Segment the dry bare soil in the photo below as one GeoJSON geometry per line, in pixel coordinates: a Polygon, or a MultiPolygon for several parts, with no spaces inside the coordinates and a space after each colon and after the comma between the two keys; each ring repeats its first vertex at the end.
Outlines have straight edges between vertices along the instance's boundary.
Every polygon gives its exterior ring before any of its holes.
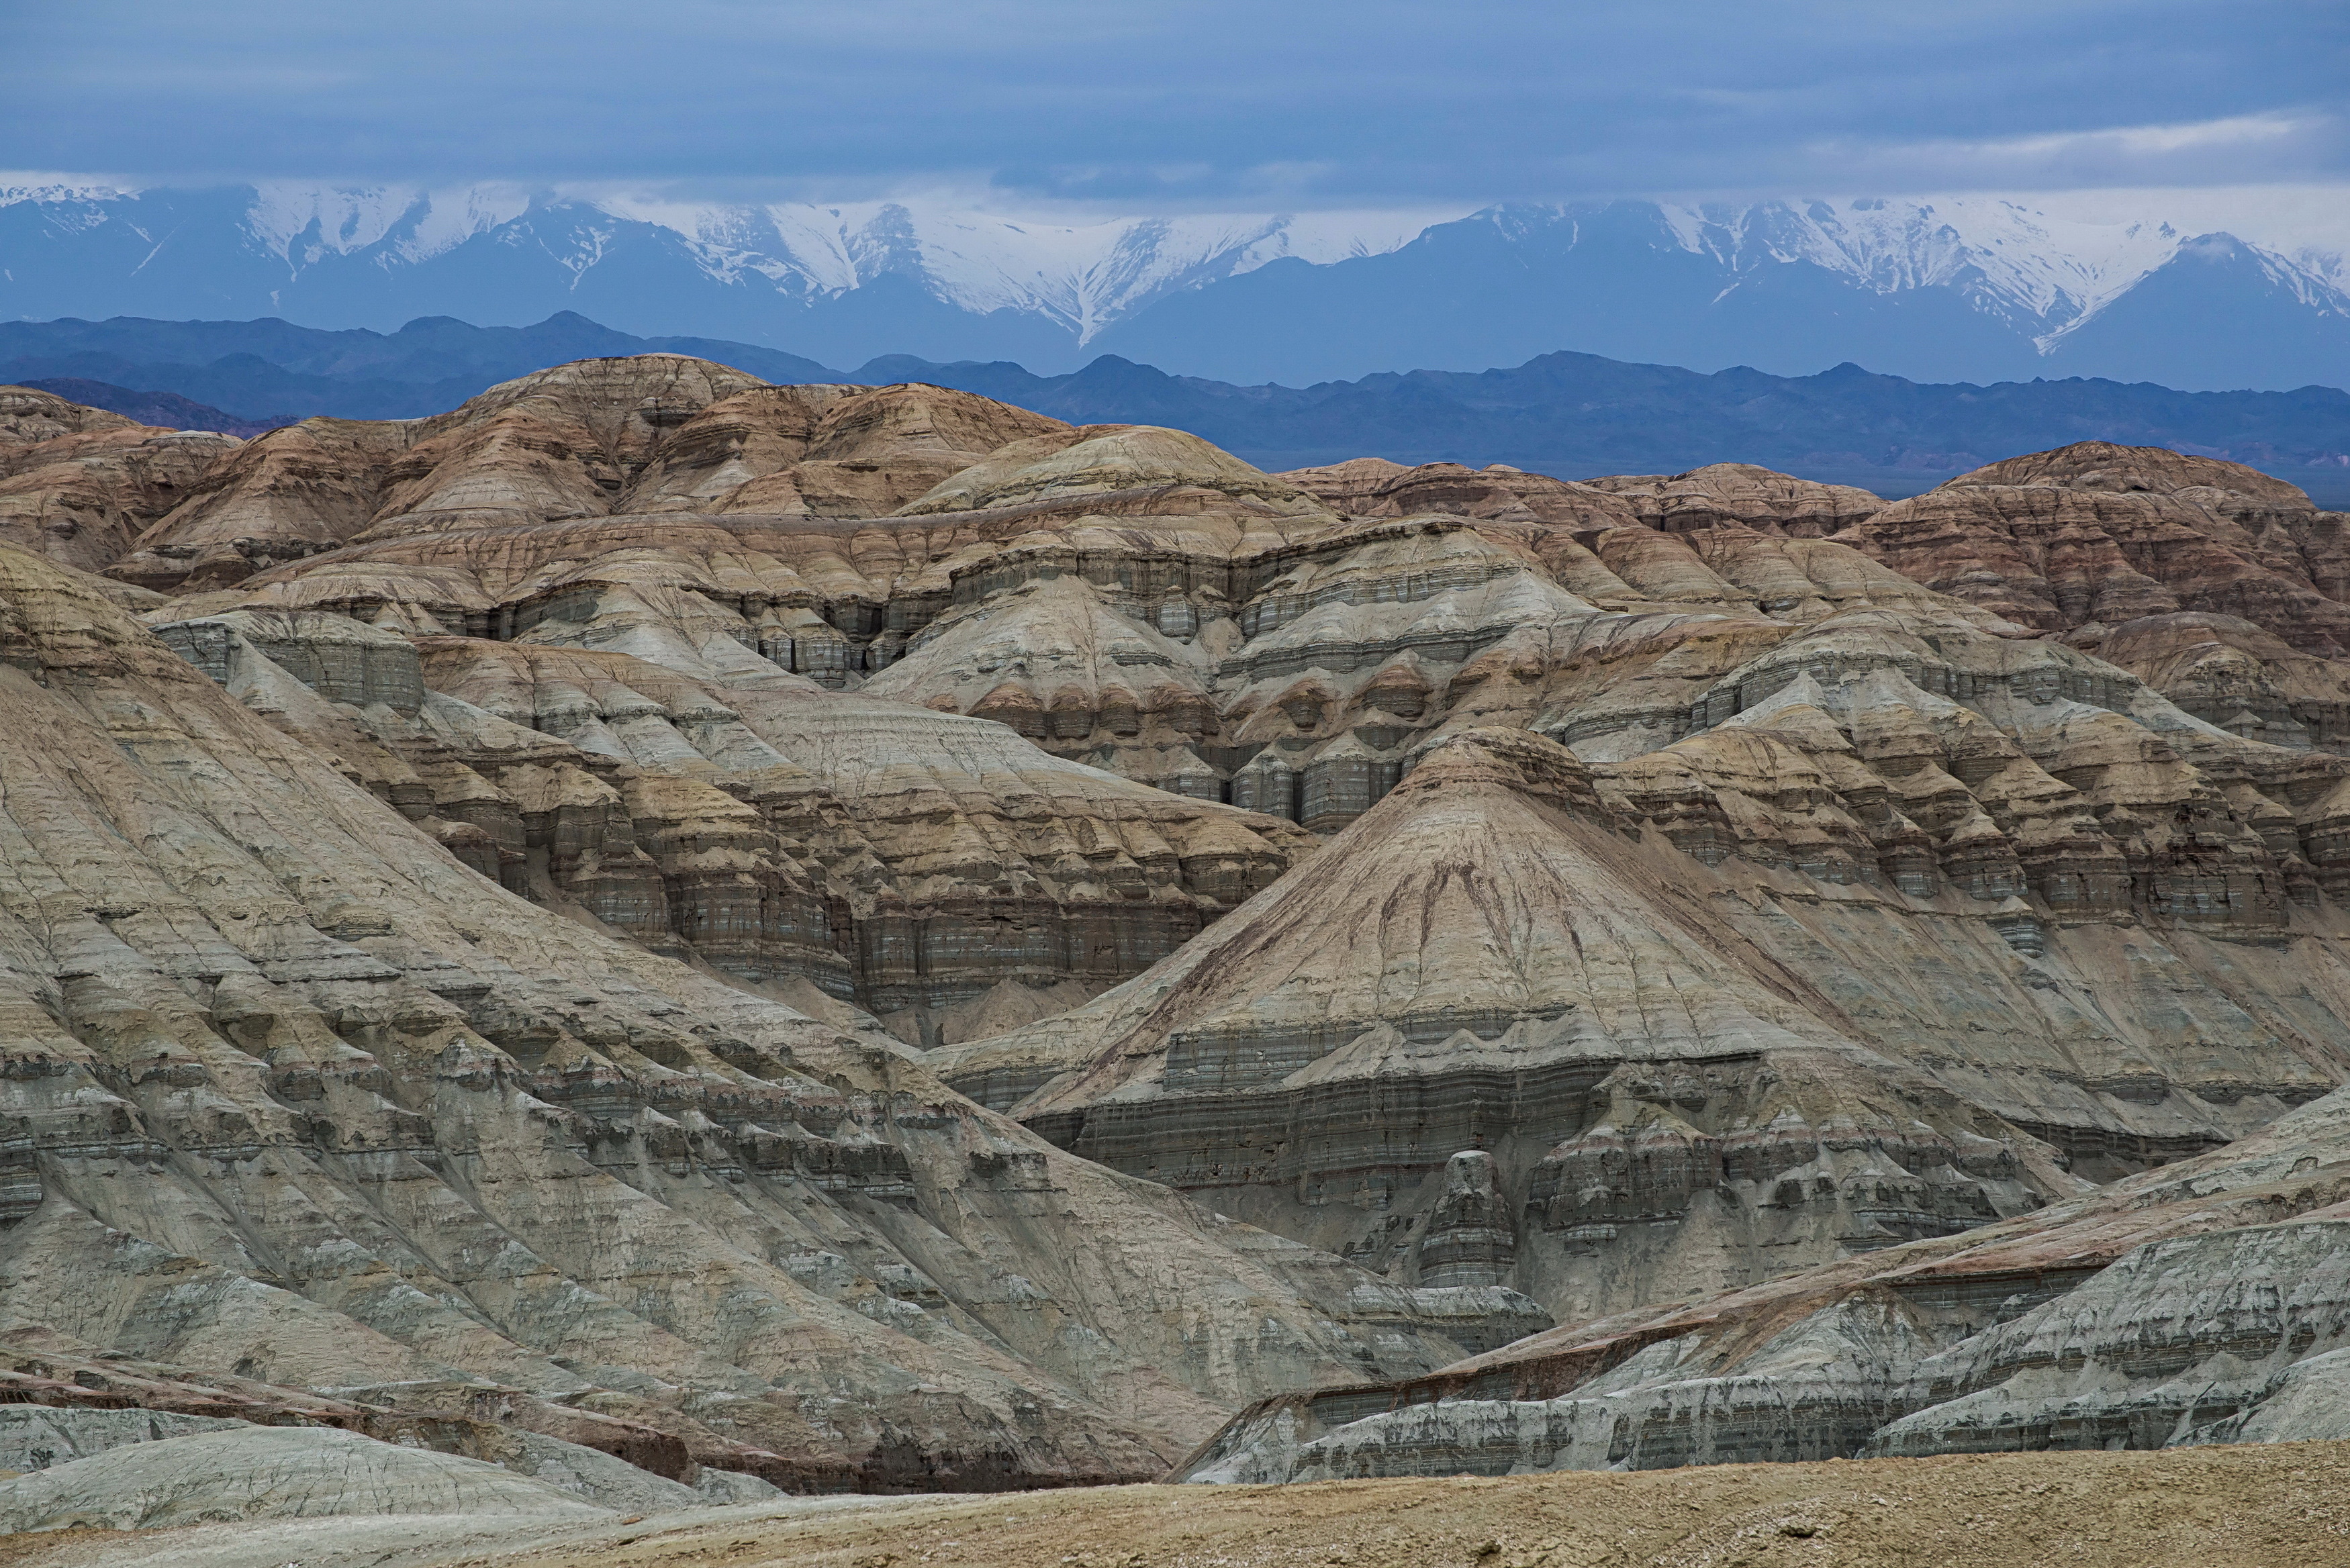
{"type": "MultiPolygon", "coordinates": [[[[1968,1568],[2048,1563],[2091,1568],[2275,1568],[2350,1563],[2350,1443],[2307,1443],[2131,1452],[2003,1454],[1798,1465],[1722,1466],[1626,1474],[1575,1472],[1503,1479],[1411,1479],[1232,1488],[1135,1486],[987,1497],[799,1501],[637,1522],[485,1556],[392,1551],[389,1562],[500,1568],[917,1568],[923,1564],[984,1564],[991,1568],[1248,1568],[1275,1564],[1459,1565],[1462,1568],[1968,1568]]],[[[208,1562],[223,1542],[200,1530],[116,1538],[80,1532],[48,1548],[26,1536],[0,1546],[12,1568],[96,1568],[109,1563],[172,1561],[170,1538],[182,1535],[208,1562]]],[[[373,1521],[346,1521],[354,1537],[373,1521]]]]}
{"type": "Polygon", "coordinates": [[[711,1563],[907,1568],[922,1563],[982,1563],[1003,1568],[1253,1568],[1259,1564],[1483,1564],[1485,1568],[1706,1568],[1741,1564],[1945,1568],[2046,1563],[2152,1568],[2161,1565],[2350,1563],[2350,1445],[2323,1444],[2156,1452],[1964,1456],[1828,1464],[1710,1467],[1675,1471],[1332,1482],[1282,1488],[1118,1488],[983,1501],[923,1502],[868,1515],[738,1526],[690,1524],[631,1542],[501,1561],[609,1568],[711,1563]]]}

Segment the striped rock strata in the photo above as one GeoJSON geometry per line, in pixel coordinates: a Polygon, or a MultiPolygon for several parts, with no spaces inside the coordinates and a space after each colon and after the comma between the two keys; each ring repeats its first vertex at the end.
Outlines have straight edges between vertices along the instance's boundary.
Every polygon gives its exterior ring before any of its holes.
{"type": "Polygon", "coordinates": [[[959,1034],[960,1011],[1072,989],[1079,1001],[1165,957],[1217,916],[1270,883],[1311,842],[1292,826],[1184,799],[1042,755],[997,726],[823,690],[753,659],[745,669],[535,642],[404,637],[336,614],[239,609],[185,620],[151,616],[161,638],[275,722],[313,743],[465,861],[515,892],[573,910],[660,952],[694,960],[820,1008],[827,995],[893,1018],[913,1039],[959,1034]]]}
{"type": "MultiPolygon", "coordinates": [[[[18,811],[23,1025],[0,1309],[47,1345],[325,1399],[352,1389],[598,1448],[560,1409],[659,1436],[688,1462],[797,1486],[1005,1485],[1139,1473],[1273,1388],[1414,1386],[1434,1363],[1561,1321],[1649,1320],[1676,1302],[1868,1272],[2064,1225],[2108,1184],[2282,1127],[2350,1075],[2350,761],[2327,753],[2326,522],[2265,481],[2112,449],[2041,453],[1899,505],[1738,465],[1575,483],[1510,471],[1377,464],[1268,476],[1177,431],[1074,427],[940,388],[768,388],[702,361],[658,357],[559,367],[428,421],[307,425],[228,448],[95,579],[26,566],[0,658],[22,672],[18,811]]],[[[2043,1433],[2034,1369],[2075,1349],[1978,1314],[1917,1321],[1842,1298],[1770,1318],[1720,1442],[1607,1436],[1607,1463],[1908,1442],[1898,1424],[1963,1400],[1975,1432],[2043,1433]]],[[[2116,1335],[2165,1279],[2280,1278],[2328,1233],[2305,1228],[2119,1272],[2073,1306],[2116,1335]]],[[[2314,1354],[2176,1432],[2304,1431],[2340,1373],[2314,1354]]],[[[1657,1422],[1687,1434],[1695,1399],[1671,1359],[1657,1422]]],[[[25,416],[34,446],[88,434],[45,404],[25,416]]],[[[2160,1422],[2123,1410],[2095,1429],[2146,1441],[2160,1422]]],[[[1421,1452],[1479,1447],[1440,1421],[1421,1452]]]]}
{"type": "Polygon", "coordinates": [[[2319,511],[2297,487],[2241,465],[2156,449],[2085,442],[1990,465],[1882,510],[1835,535],[1908,576],[2106,658],[2147,679],[2189,711],[2242,735],[2292,747],[2350,748],[2350,711],[2342,696],[2350,649],[2350,563],[2344,514],[2319,511]]]}
{"type": "Polygon", "coordinates": [[[2350,1092],[2335,1092],[2230,1147],[1959,1238],[1917,1241],[1701,1302],[1562,1328],[1419,1380],[1269,1400],[1233,1423],[1180,1467],[1190,1480],[1223,1481],[1622,1468],[2022,1449],[2129,1448],[2343,1438],[2341,1394],[2350,1347],[2350,1092]]]}
{"type": "Polygon", "coordinates": [[[2320,998],[2342,993],[2350,950],[2330,916],[2312,921],[2279,888],[2257,944],[2219,911],[2116,906],[2059,919],[2041,898],[1988,897],[1952,879],[1910,888],[1857,861],[1839,869],[1771,789],[1814,793],[1815,822],[1859,826],[1851,799],[1804,759],[1840,758],[1855,780],[1879,775],[1831,740],[1891,709],[1918,721],[1934,704],[1883,704],[1806,684],[1715,731],[1627,763],[1592,765],[1523,730],[1472,731],[1431,752],[1397,791],[1307,864],[1159,968],[1069,1014],[935,1054],[948,1079],[1087,1157],[1197,1193],[1222,1210],[1408,1278],[1480,1268],[1574,1320],[2020,1213],[2131,1168],[2216,1146],[2334,1087],[2350,1069],[2350,1021],[2320,998]],[[1755,842],[1688,837],[1693,815],[1772,825],[1755,842]]]}
{"type": "Polygon", "coordinates": [[[243,446],[233,438],[198,431],[171,431],[139,425],[126,418],[25,388],[0,388],[0,540],[81,569],[98,570],[119,557],[144,530],[177,507],[205,477],[243,446]]]}
{"type": "Polygon", "coordinates": [[[1175,1196],[1077,1160],[952,1093],[886,1034],[825,1023],[504,892],[298,739],[270,726],[71,571],[0,549],[0,833],[9,871],[0,907],[0,1327],[201,1374],[323,1391],[441,1384],[484,1410],[503,1396],[624,1419],[794,1488],[989,1487],[1145,1475],[1265,1388],[1431,1364],[1545,1321],[1503,1291],[1416,1290],[1197,1210],[1175,1196]]]}

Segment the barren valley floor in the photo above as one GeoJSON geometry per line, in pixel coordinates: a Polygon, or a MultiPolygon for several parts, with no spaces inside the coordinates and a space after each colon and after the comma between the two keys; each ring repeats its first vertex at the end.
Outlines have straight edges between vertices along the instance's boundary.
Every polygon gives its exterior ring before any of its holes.
{"type": "Polygon", "coordinates": [[[2083,1568],[2320,1568],[2350,1562],[2350,1443],[2303,1443],[2129,1452],[2052,1452],[1493,1478],[1406,1479],[1234,1488],[1134,1486],[1003,1495],[800,1500],[583,1528],[495,1521],[493,1533],[451,1542],[450,1521],[387,1518],[207,1526],[130,1536],[100,1532],[0,1542],[6,1568],[917,1568],[925,1564],[1022,1568],[1272,1568],[1298,1563],[1386,1568],[2002,1568],[2041,1563],[2083,1568]]]}

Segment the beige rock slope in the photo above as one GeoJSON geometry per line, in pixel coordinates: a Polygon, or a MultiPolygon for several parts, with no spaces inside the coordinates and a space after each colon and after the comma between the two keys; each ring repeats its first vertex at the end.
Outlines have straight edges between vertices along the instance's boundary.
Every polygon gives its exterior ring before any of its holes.
{"type": "MultiPolygon", "coordinates": [[[[1810,677],[1710,732],[1625,763],[1596,765],[1523,731],[1471,731],[1430,752],[1399,788],[1307,865],[1163,965],[1081,1010],[937,1055],[948,1078],[1087,1157],[1208,1196],[1218,1208],[1409,1277],[1511,1283],[1569,1320],[1699,1290],[1733,1288],[1792,1267],[2023,1212],[2096,1179],[2222,1143],[2340,1084],[2350,1065],[2349,951],[2332,920],[2303,918],[2272,869],[2245,871],[2278,890],[2259,916],[2213,884],[2148,909],[2122,897],[2055,913],[2048,898],[2093,878],[2090,865],[2048,863],[2043,884],[1992,878],[1970,860],[1980,841],[2008,842],[1989,814],[1915,864],[1871,857],[1860,804],[1887,784],[1847,735],[1931,718],[1999,735],[1970,709],[1880,699],[1881,675],[1832,696],[1810,677]]],[[[2009,761],[2053,783],[2071,853],[2112,857],[2108,893],[2164,880],[2125,868],[2133,851],[2159,867],[2178,808],[2165,802],[2126,839],[2123,814],[2054,780],[2008,742],[2009,761]]],[[[2262,861],[2249,830],[2202,784],[2203,836],[2262,861]]],[[[2167,770],[2139,768],[2116,794],[2145,796],[2167,770]]],[[[2104,729],[2105,711],[2047,723],[2104,729]]]]}
{"type": "Polygon", "coordinates": [[[150,562],[229,550],[235,587],[199,592],[197,576],[153,576],[182,596],[150,618],[171,641],[504,885],[743,980],[856,1002],[918,1042],[961,1035],[973,1016],[1030,1016],[1135,974],[1272,879],[1312,842],[1290,826],[1186,801],[1043,754],[998,725],[834,691],[861,682],[949,597],[947,563],[1030,530],[1017,516],[879,518],[998,447],[1066,447],[1083,433],[1014,409],[939,389],[762,388],[702,361],[657,357],[569,366],[494,389],[450,415],[405,425],[304,426],[255,441],[112,571],[140,579],[150,562]],[[348,455],[320,472],[312,449],[331,436],[348,455]]]}
{"type": "Polygon", "coordinates": [[[1700,1303],[1559,1329],[1415,1382],[1269,1400],[1231,1426],[1182,1468],[1191,1480],[1227,1481],[1569,1469],[1649,1469],[1690,1464],[2028,1449],[2138,1449],[2340,1438],[2350,1351],[2350,1090],[2301,1108],[2233,1146],[1961,1237],[1918,1241],[1700,1303]]]}
{"type": "MultiPolygon", "coordinates": [[[[773,388],[725,367],[674,355],[579,362],[498,386],[448,414],[408,421],[308,421],[253,441],[140,537],[109,574],[148,587],[187,592],[227,587],[270,567],[360,541],[490,531],[473,556],[544,522],[636,516],[639,521],[584,536],[620,542],[647,533],[646,513],[754,513],[816,520],[883,514],[1012,440],[1068,429],[1058,421],[938,388],[773,388]]],[[[857,569],[813,539],[785,565],[816,565],[816,593],[855,595],[857,569]]],[[[492,603],[437,601],[450,631],[489,629],[465,618],[493,611],[492,603]]],[[[705,549],[727,536],[705,526],[705,549]]]]}
{"type": "MultiPolygon", "coordinates": [[[[1620,521],[1541,537],[1498,517],[1446,534],[1541,586],[1431,700],[1401,786],[1298,872],[1159,970],[1076,1012],[940,1054],[949,1079],[1092,1158],[1206,1194],[1221,1208],[1394,1272],[1510,1281],[1568,1320],[1719,1287],[1938,1230],[1954,1232],[2130,1170],[2215,1147],[2342,1083],[2350,1058],[2340,896],[2343,763],[2244,741],[2193,718],[2116,668],[1917,584],[1773,513],[1767,534],[1716,514],[1678,535],[1620,521]]],[[[1713,470],[1721,504],[1780,506],[1805,487],[1713,470]]],[[[1831,523],[1847,497],[1814,497],[1831,523]]]]}
{"type": "Polygon", "coordinates": [[[2291,747],[2350,748],[2350,713],[2341,696],[2350,643],[2350,562],[2343,514],[2319,512],[2299,488],[2240,464],[2152,449],[2085,442],[1992,464],[1853,523],[1839,537],[1911,576],[2109,659],[2150,680],[2188,711],[2242,735],[2291,747]]]}
{"type": "Polygon", "coordinates": [[[1608,476],[1586,481],[1589,487],[1623,497],[1644,524],[1670,534],[1735,525],[1789,537],[1819,538],[1866,520],[1887,505],[1878,496],[1856,487],[1819,483],[1745,463],[1721,462],[1678,475],[1608,476]]]}
{"type": "MultiPolygon", "coordinates": [[[[0,1300],[50,1361],[135,1355],[174,1410],[212,1414],[205,1377],[357,1431],[451,1407],[560,1443],[808,1485],[995,1485],[1137,1474],[1278,1388],[1397,1379],[1558,1320],[1611,1318],[2016,1235],[2119,1179],[2255,1136],[2350,1079],[2350,760],[2329,752],[2333,520],[2251,471],[2109,447],[2039,453],[1900,504],[1742,465],[1594,481],[1371,461],[1268,476],[1182,431],[1066,424],[941,388],[767,387],[704,361],[654,357],[558,367],[426,421],[307,424],[223,450],[169,506],[120,511],[108,585],[24,559],[0,656],[23,669],[18,848],[25,1116],[0,1300]]],[[[161,439],[27,404],[24,444],[161,439]]],[[[1918,1367],[1995,1325],[1954,1318],[1884,1362],[1918,1367]]],[[[2334,1387],[2323,1366],[2261,1409],[2283,1431],[2334,1387]]],[[[44,458],[38,506],[84,472],[44,458]]],[[[1767,1370],[1793,1390],[1809,1339],[1767,1370]]]]}
{"type": "Polygon", "coordinates": [[[1002,1486],[1148,1474],[1232,1406],[1268,1387],[1434,1360],[1484,1341],[1497,1293],[1409,1292],[1064,1155],[948,1091],[886,1035],[824,1023],[504,893],[302,743],[272,728],[72,572],[0,550],[0,826],[9,876],[0,894],[7,1176],[0,1258],[0,1326],[202,1373],[398,1405],[431,1386],[529,1426],[565,1407],[671,1433],[689,1455],[798,1487],[1002,1486]]]}
{"type": "Polygon", "coordinates": [[[211,471],[238,451],[243,443],[211,432],[162,431],[26,388],[0,387],[0,540],[88,571],[103,567],[120,556],[140,532],[173,509],[211,471]]]}
{"type": "Polygon", "coordinates": [[[668,659],[538,642],[403,637],[331,613],[259,609],[174,620],[153,614],[161,636],[278,724],[312,741],[487,877],[642,942],[820,1007],[827,995],[889,1016],[909,1040],[932,1036],[984,1000],[1070,992],[1078,1001],[1148,966],[1272,879],[1311,841],[1289,825],[1186,800],[1044,755],[998,726],[823,690],[754,659],[719,666],[687,652],[668,659]]]}

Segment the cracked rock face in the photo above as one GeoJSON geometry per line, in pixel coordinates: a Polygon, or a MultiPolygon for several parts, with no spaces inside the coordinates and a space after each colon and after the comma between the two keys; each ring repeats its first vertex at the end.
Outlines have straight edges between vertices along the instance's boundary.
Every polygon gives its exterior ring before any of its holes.
{"type": "Polygon", "coordinates": [[[1223,1479],[1685,1462],[2314,1434],[2338,1386],[2331,1129],[2350,1054],[2350,763],[2331,516],[2250,469],[2094,443],[2011,461],[1900,504],[1743,465],[1591,480],[1368,460],[1271,476],[1180,431],[1070,425],[941,388],[771,387],[706,361],[661,355],[545,370],[428,421],[321,421],[209,446],[33,394],[2,394],[0,572],[0,1342],[45,1409],[322,1426],[500,1466],[601,1508],[616,1463],[681,1491],[1021,1486],[1148,1476],[1222,1427],[1191,1469],[1223,1479]]]}

